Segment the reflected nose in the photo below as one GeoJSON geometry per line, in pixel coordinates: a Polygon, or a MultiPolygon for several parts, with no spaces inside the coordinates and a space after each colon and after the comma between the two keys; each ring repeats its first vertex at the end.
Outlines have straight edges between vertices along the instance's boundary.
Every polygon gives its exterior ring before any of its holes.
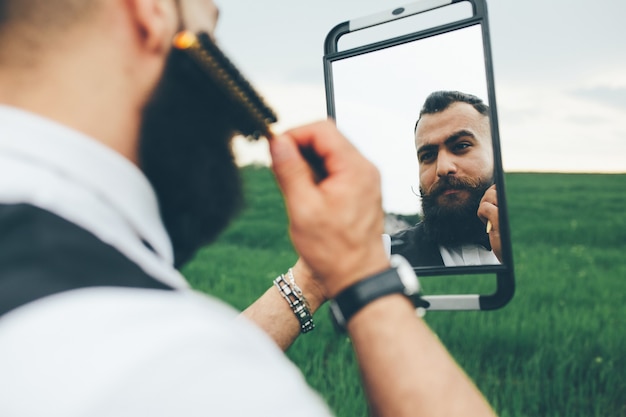
{"type": "Polygon", "coordinates": [[[437,159],[437,176],[442,177],[455,174],[458,170],[454,161],[454,157],[446,152],[440,152],[437,159]]]}

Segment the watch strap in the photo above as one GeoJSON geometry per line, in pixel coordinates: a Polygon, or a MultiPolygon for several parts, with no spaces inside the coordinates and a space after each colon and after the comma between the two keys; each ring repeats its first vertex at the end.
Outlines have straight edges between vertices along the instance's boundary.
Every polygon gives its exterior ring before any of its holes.
{"type": "Polygon", "coordinates": [[[362,308],[371,302],[386,295],[397,293],[404,293],[405,287],[400,278],[397,269],[392,267],[356,283],[345,289],[337,295],[334,299],[330,301],[330,307],[336,323],[340,328],[344,329],[349,320],[362,308]]]}

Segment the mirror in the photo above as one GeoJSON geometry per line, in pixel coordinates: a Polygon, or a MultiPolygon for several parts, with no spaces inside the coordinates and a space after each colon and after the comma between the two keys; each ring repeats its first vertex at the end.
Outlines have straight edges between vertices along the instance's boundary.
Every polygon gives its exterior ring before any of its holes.
{"type": "Polygon", "coordinates": [[[390,251],[407,257],[419,276],[494,273],[497,287],[493,294],[461,294],[431,296],[429,309],[490,309],[502,307],[512,298],[514,286],[512,258],[498,132],[486,6],[483,0],[440,0],[418,2],[372,16],[338,24],[327,36],[324,59],[328,112],[336,121],[339,128],[380,171],[386,217],[385,232],[390,235],[390,251]]]}

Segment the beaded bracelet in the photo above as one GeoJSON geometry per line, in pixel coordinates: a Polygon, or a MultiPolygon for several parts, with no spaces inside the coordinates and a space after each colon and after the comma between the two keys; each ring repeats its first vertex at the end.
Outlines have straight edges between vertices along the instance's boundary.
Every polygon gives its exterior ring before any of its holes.
{"type": "Polygon", "coordinates": [[[274,280],[274,284],[287,302],[300,323],[301,333],[306,333],[314,329],[315,327],[309,305],[300,288],[295,283],[295,279],[293,279],[293,274],[290,269],[288,273],[292,285],[287,281],[283,273],[274,280]]]}

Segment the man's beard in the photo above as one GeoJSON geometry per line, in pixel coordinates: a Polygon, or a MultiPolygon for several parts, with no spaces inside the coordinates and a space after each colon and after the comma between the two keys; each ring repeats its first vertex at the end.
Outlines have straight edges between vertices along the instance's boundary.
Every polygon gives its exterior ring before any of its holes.
{"type": "Polygon", "coordinates": [[[425,232],[430,239],[440,245],[447,246],[453,246],[472,243],[482,245],[490,249],[488,236],[485,230],[485,226],[477,216],[477,212],[480,202],[486,191],[492,184],[493,180],[483,181],[452,177],[442,177],[427,191],[420,187],[422,206],[424,215],[423,219],[425,232]],[[454,201],[459,199],[458,195],[465,192],[470,195],[463,201],[454,201]],[[463,190],[458,193],[443,195],[446,190],[463,190]],[[440,198],[449,199],[444,205],[439,202],[440,198]]]}
{"type": "Polygon", "coordinates": [[[231,140],[235,132],[234,123],[224,102],[217,91],[188,66],[192,64],[171,53],[167,63],[163,76],[152,97],[144,109],[139,146],[140,167],[151,183],[156,193],[162,218],[173,245],[175,266],[179,267],[190,259],[199,248],[215,239],[239,210],[243,200],[241,183],[231,146],[231,140]]]}

